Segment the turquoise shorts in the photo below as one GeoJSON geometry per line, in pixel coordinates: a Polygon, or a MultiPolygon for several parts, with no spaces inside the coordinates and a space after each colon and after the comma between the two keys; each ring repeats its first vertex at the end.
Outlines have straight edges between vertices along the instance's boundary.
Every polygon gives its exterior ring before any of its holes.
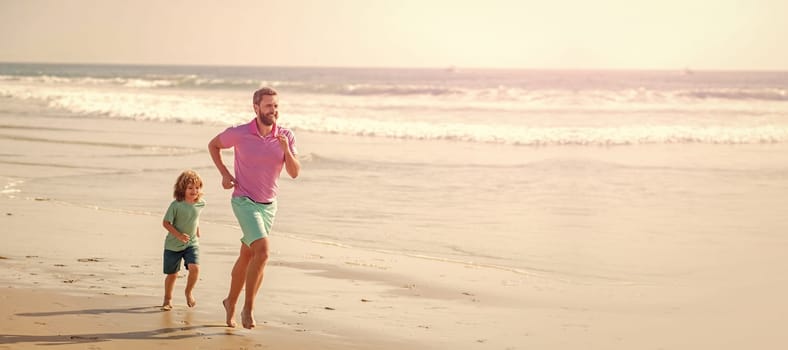
{"type": "Polygon", "coordinates": [[[277,205],[276,201],[269,203],[262,203],[256,202],[247,197],[233,197],[231,200],[232,208],[243,233],[241,242],[250,247],[254,241],[267,237],[271,231],[277,209],[277,205]]]}

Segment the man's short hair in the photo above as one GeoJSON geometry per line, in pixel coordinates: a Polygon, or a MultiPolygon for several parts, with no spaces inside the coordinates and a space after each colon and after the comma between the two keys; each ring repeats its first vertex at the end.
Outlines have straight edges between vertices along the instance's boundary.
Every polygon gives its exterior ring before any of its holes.
{"type": "Polygon", "coordinates": [[[272,88],[268,87],[263,87],[255,91],[255,92],[253,96],[253,103],[254,105],[258,105],[262,99],[264,95],[274,96],[278,95],[277,91],[272,88]]]}

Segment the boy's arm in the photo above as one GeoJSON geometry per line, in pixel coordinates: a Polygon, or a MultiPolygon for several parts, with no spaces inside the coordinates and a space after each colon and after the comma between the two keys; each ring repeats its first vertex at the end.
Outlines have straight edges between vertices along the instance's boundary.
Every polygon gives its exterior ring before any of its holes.
{"type": "Polygon", "coordinates": [[[222,176],[222,185],[224,189],[228,189],[233,188],[235,184],[235,180],[227,168],[224,164],[221,157],[221,148],[227,148],[223,146],[219,138],[219,134],[210,141],[208,147],[211,158],[216,167],[219,171],[222,176]]]}
{"type": "Polygon", "coordinates": [[[180,232],[169,222],[165,220],[163,220],[163,227],[172,235],[177,239],[182,242],[187,243],[190,239],[188,235],[180,232]]]}
{"type": "Polygon", "coordinates": [[[199,225],[197,228],[196,235],[199,239],[200,237],[200,230],[199,225]]]}

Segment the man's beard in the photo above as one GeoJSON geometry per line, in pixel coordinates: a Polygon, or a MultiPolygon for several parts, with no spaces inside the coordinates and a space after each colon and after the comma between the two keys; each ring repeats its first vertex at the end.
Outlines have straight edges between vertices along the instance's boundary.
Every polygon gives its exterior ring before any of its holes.
{"type": "Polygon", "coordinates": [[[269,126],[273,125],[276,120],[277,119],[273,116],[276,114],[270,114],[269,113],[270,117],[265,115],[265,114],[261,112],[259,113],[258,114],[258,118],[260,122],[267,126],[269,126]]]}

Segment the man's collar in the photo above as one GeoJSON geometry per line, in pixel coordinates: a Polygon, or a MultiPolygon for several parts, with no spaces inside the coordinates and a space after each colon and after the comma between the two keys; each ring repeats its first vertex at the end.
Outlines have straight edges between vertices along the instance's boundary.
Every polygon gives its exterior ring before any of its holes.
{"type": "MultiPolygon", "coordinates": [[[[251,122],[250,124],[249,131],[254,134],[260,136],[260,132],[259,131],[258,127],[257,118],[254,118],[251,122]]],[[[271,136],[275,138],[277,138],[279,134],[279,128],[278,126],[275,122],[272,126],[272,128],[271,133],[265,136],[261,136],[262,137],[267,137],[271,136]]]]}

